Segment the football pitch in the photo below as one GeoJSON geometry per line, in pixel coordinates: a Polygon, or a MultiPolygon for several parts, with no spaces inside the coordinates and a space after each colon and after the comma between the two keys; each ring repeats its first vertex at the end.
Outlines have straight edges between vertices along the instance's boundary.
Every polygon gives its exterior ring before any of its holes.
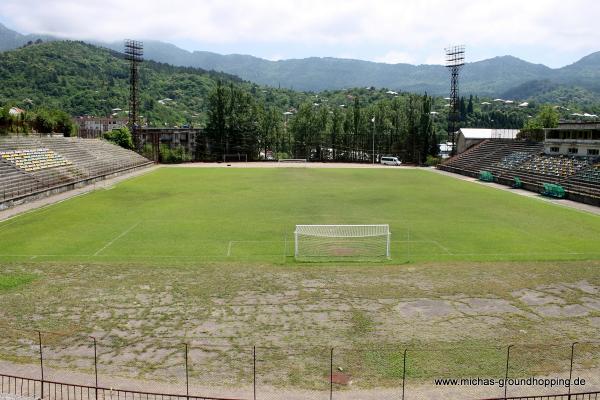
{"type": "MultiPolygon", "coordinates": [[[[72,379],[59,371],[91,373],[94,353],[88,336],[97,338],[101,382],[112,387],[115,377],[152,382],[152,391],[170,391],[159,382],[177,382],[175,391],[182,387],[182,343],[189,345],[190,378],[198,393],[250,398],[253,379],[253,346],[257,346],[259,385],[263,390],[286,392],[281,398],[295,398],[284,390],[327,392],[330,348],[335,347],[335,367],[352,377],[354,384],[341,390],[363,390],[355,398],[395,398],[403,375],[412,388],[422,385],[429,391],[433,378],[445,376],[504,376],[506,346],[514,344],[511,374],[566,374],[572,341],[579,341],[576,372],[600,388],[597,371],[600,366],[600,216],[419,169],[314,168],[194,168],[164,167],[120,183],[0,222],[0,327],[0,371],[23,367],[28,375],[37,368],[36,329],[61,335],[45,334],[44,358],[50,379],[72,379]],[[375,262],[297,262],[293,256],[293,232],[296,224],[390,224],[392,259],[375,262]],[[403,366],[404,349],[410,348],[406,372],[403,366]]],[[[492,397],[497,392],[479,391],[472,398],[492,397]]]]}
{"type": "Polygon", "coordinates": [[[221,169],[162,168],[156,172],[129,180],[107,190],[101,190],[0,223],[0,259],[74,260],[155,262],[192,260],[223,261],[293,262],[293,232],[296,224],[390,224],[391,233],[391,263],[414,261],[474,260],[481,261],[512,260],[587,260],[600,258],[600,219],[596,216],[419,170],[317,169],[294,168],[276,169],[221,169]]]}

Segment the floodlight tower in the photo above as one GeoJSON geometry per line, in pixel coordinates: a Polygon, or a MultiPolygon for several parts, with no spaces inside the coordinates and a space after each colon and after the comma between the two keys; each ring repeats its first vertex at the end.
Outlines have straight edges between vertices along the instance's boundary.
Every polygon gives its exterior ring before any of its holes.
{"type": "Polygon", "coordinates": [[[450,71],[451,78],[450,83],[450,99],[448,121],[448,139],[452,144],[451,156],[456,154],[456,133],[459,128],[460,117],[459,102],[459,75],[461,67],[464,65],[465,55],[465,45],[457,45],[455,46],[450,46],[445,49],[446,57],[446,66],[450,71]]]}
{"type": "Polygon", "coordinates": [[[143,42],[126,39],[125,42],[125,57],[130,63],[130,84],[129,107],[129,119],[128,124],[133,136],[134,146],[137,152],[141,152],[142,148],[140,129],[139,112],[139,65],[143,60],[143,42]]]}

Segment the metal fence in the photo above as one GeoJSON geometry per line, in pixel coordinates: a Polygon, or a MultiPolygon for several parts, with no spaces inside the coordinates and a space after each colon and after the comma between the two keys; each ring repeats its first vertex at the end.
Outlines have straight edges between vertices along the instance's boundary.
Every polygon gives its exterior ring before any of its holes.
{"type": "Polygon", "coordinates": [[[89,336],[67,336],[51,332],[6,330],[0,337],[0,393],[53,400],[157,400],[236,399],[256,400],[295,399],[401,399],[600,399],[600,342],[585,342],[568,344],[448,347],[356,344],[350,348],[313,346],[300,347],[238,346],[202,342],[192,339],[182,343],[179,338],[170,338],[167,343],[159,344],[142,339],[119,345],[108,339],[99,340],[89,336]]]}
{"type": "Polygon", "coordinates": [[[52,400],[104,400],[108,399],[113,400],[242,400],[240,399],[229,399],[225,398],[175,394],[138,391],[109,388],[97,386],[88,386],[62,382],[56,382],[22,377],[0,374],[0,383],[1,381],[0,393],[13,395],[21,397],[29,397],[52,400]]]}

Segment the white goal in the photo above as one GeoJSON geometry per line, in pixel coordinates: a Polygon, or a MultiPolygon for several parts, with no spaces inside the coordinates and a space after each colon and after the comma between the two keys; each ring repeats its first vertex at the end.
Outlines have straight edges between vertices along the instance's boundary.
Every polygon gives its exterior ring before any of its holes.
{"type": "Polygon", "coordinates": [[[359,259],[367,259],[390,258],[390,241],[391,233],[387,224],[379,224],[375,225],[297,225],[294,234],[296,259],[359,259]]]}
{"type": "Polygon", "coordinates": [[[241,153],[232,153],[230,154],[224,154],[223,157],[223,162],[247,162],[247,154],[241,153]]]}

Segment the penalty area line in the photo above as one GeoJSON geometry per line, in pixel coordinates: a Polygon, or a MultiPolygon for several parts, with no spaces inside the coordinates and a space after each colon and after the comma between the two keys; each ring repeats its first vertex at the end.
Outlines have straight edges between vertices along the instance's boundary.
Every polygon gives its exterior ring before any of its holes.
{"type": "Polygon", "coordinates": [[[437,241],[433,240],[401,240],[397,241],[391,241],[391,243],[405,243],[409,244],[414,243],[428,243],[433,244],[440,248],[441,249],[449,255],[455,255],[449,249],[441,244],[437,241]]]}
{"type": "Polygon", "coordinates": [[[226,255],[228,257],[230,257],[232,252],[232,248],[235,243],[276,243],[285,242],[282,240],[233,240],[229,240],[226,255]]]}
{"type": "Polygon", "coordinates": [[[133,225],[114,238],[101,248],[94,253],[93,256],[97,256],[98,255],[103,251],[110,246],[115,242],[126,235],[132,230],[138,226],[141,222],[142,221],[139,221],[133,225]]]}

